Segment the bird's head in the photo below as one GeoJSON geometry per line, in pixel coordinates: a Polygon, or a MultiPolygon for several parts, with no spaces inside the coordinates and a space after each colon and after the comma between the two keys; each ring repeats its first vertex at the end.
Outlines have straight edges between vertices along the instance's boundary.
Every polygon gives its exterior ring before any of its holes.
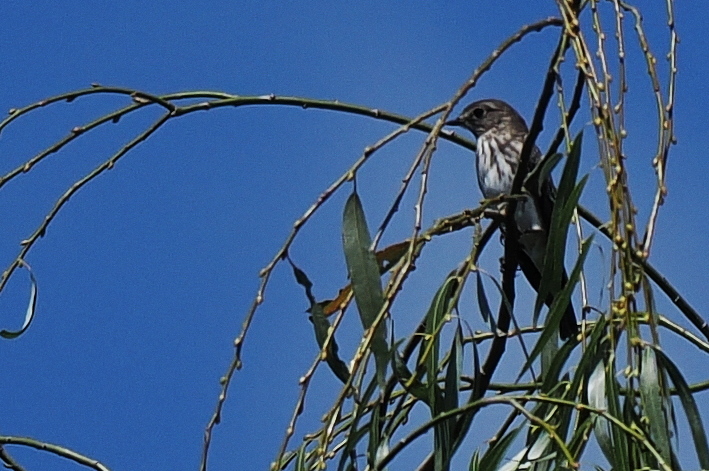
{"type": "Polygon", "coordinates": [[[513,132],[527,133],[527,126],[523,119],[515,109],[505,102],[497,99],[487,99],[477,101],[467,106],[458,117],[445,123],[447,125],[464,127],[473,133],[476,138],[488,131],[492,129],[507,129],[513,132]]]}

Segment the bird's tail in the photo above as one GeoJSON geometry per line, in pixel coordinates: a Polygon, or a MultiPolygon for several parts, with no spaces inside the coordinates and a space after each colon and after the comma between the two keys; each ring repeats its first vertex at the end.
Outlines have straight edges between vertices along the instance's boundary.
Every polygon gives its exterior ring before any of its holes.
{"type": "MultiPolygon", "coordinates": [[[[570,301],[562,318],[559,325],[560,339],[565,340],[577,334],[579,330],[577,320],[573,306],[570,301]]],[[[561,288],[565,287],[568,282],[568,276],[565,269],[562,272],[562,283],[561,288]]],[[[549,307],[553,299],[550,295],[546,302],[549,307]]]]}
{"type": "Polygon", "coordinates": [[[569,303],[559,325],[559,333],[562,340],[565,340],[577,334],[579,330],[576,317],[575,312],[570,301],[569,303]]]}
{"type": "MultiPolygon", "coordinates": [[[[530,284],[538,292],[541,280],[541,274],[535,263],[531,259],[528,253],[524,250],[519,250],[519,265],[530,284]]],[[[577,334],[579,330],[575,313],[572,303],[570,301],[565,312],[559,323],[559,333],[562,340],[565,340],[577,334]]],[[[545,300],[545,304],[550,307],[553,302],[555,293],[550,293],[545,300]]],[[[568,282],[568,276],[565,270],[562,273],[561,287],[563,288],[568,282]]]]}

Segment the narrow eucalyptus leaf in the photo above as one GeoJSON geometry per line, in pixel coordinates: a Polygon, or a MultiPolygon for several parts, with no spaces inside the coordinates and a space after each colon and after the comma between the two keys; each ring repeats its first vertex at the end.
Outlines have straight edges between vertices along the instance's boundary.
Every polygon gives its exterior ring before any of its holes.
{"type": "Polygon", "coordinates": [[[312,283],[304,271],[297,267],[290,257],[287,257],[287,259],[292,268],[296,282],[304,288],[306,296],[310,302],[311,306],[317,302],[312,292],[313,283],[312,283]]]}
{"type": "Polygon", "coordinates": [[[449,362],[446,372],[444,394],[444,398],[443,411],[449,411],[458,408],[459,402],[460,377],[462,365],[462,331],[459,323],[454,334],[454,336],[450,352],[449,362]]]}
{"type": "Polygon", "coordinates": [[[701,469],[705,470],[709,470],[709,447],[705,428],[704,428],[698,406],[687,383],[680,370],[669,357],[659,350],[656,353],[657,357],[676,389],[684,410],[687,417],[698,459],[701,469]]]}
{"type": "MultiPolygon", "coordinates": [[[[556,347],[556,353],[544,369],[544,374],[542,386],[542,391],[548,394],[550,394],[557,388],[563,367],[573,351],[575,346],[575,342],[566,342],[560,347],[556,347]]],[[[558,394],[554,394],[555,397],[563,397],[558,394]]]]}
{"type": "MultiPolygon", "coordinates": [[[[336,376],[344,383],[348,381],[350,374],[349,370],[346,364],[339,356],[339,348],[334,337],[331,338],[325,351],[325,360],[327,364],[336,376]]],[[[316,340],[321,350],[327,338],[330,327],[330,323],[323,313],[322,305],[314,304],[311,308],[311,312],[310,319],[313,324],[315,332],[316,340]]]]}
{"type": "Polygon", "coordinates": [[[534,318],[537,318],[541,308],[550,293],[557,293],[562,285],[568,229],[589,176],[587,173],[572,190],[568,197],[561,200],[557,199],[553,212],[544,260],[544,265],[536,302],[534,318]]]}
{"type": "MultiPolygon", "coordinates": [[[[379,265],[374,254],[371,249],[371,238],[360,199],[356,193],[352,193],[345,204],[343,219],[343,243],[346,262],[352,283],[355,300],[360,316],[361,321],[365,329],[369,329],[380,314],[384,301],[379,265]]],[[[381,387],[385,386],[386,370],[389,358],[385,327],[383,321],[376,330],[372,339],[371,347],[375,360],[377,377],[381,387]]]]}
{"type": "Polygon", "coordinates": [[[476,271],[476,283],[477,299],[479,310],[484,322],[488,323],[488,320],[493,318],[489,303],[486,294],[480,271],[476,271]]]}
{"type": "MultiPolygon", "coordinates": [[[[475,416],[479,409],[474,408],[460,415],[457,420],[455,437],[454,438],[453,449],[454,453],[467,435],[475,416]]],[[[470,393],[467,404],[469,404],[481,398],[485,393],[481,390],[481,368],[479,354],[476,342],[472,342],[473,356],[473,368],[474,374],[473,383],[473,387],[470,393]]]]}
{"type": "Polygon", "coordinates": [[[666,463],[671,463],[671,452],[670,429],[667,414],[664,408],[664,399],[660,385],[660,371],[659,373],[654,349],[649,347],[645,347],[642,352],[639,385],[642,403],[642,412],[648,421],[650,435],[656,448],[660,453],[666,463]]]}
{"type": "MultiPolygon", "coordinates": [[[[452,303],[452,297],[458,286],[458,278],[451,273],[435,295],[425,319],[426,335],[422,347],[427,352],[425,361],[428,386],[428,395],[433,417],[445,411],[445,397],[437,383],[437,376],[439,368],[440,346],[440,337],[443,324],[449,320],[452,303]]],[[[434,469],[447,469],[452,455],[453,443],[451,432],[455,418],[450,421],[439,422],[434,427],[434,469]]]]}
{"type": "MultiPolygon", "coordinates": [[[[605,379],[606,405],[607,407],[606,412],[624,422],[631,423],[635,420],[627,415],[628,409],[621,407],[621,396],[620,389],[615,372],[614,363],[607,363],[604,369],[605,379]]],[[[632,460],[631,455],[633,451],[626,433],[615,426],[611,426],[610,429],[612,439],[613,447],[611,451],[613,458],[610,462],[614,463],[614,469],[631,469],[630,464],[632,460]]],[[[625,405],[630,404],[630,401],[626,401],[625,405]]],[[[633,443],[633,448],[637,448],[633,443]]]]}
{"type": "MultiPolygon", "coordinates": [[[[600,361],[589,377],[588,390],[588,396],[589,406],[595,409],[603,411],[607,410],[608,406],[606,387],[606,375],[604,362],[600,361]]],[[[614,450],[609,421],[601,416],[595,417],[594,432],[596,439],[603,454],[612,466],[614,462],[614,450]]]]}
{"type": "MultiPolygon", "coordinates": [[[[541,392],[552,397],[570,400],[568,401],[577,402],[583,399],[576,397],[578,389],[572,388],[571,383],[568,377],[570,373],[561,374],[564,366],[576,348],[577,344],[575,341],[567,341],[558,348],[556,354],[546,366],[543,372],[544,374],[541,392]]],[[[540,403],[540,411],[555,410],[555,425],[557,433],[561,438],[566,437],[568,431],[577,425],[573,416],[574,409],[573,407],[540,403]]],[[[573,367],[572,372],[580,375],[573,367]]],[[[537,416],[544,416],[547,415],[543,412],[537,416]]]]}
{"type": "Polygon", "coordinates": [[[306,273],[298,267],[291,261],[291,264],[297,283],[301,285],[306,289],[311,289],[313,285],[309,279],[306,273]]]}
{"type": "Polygon", "coordinates": [[[307,471],[307,467],[306,462],[307,454],[306,443],[308,442],[304,442],[298,449],[296,458],[295,463],[295,471],[307,471]]]}
{"type": "Polygon", "coordinates": [[[572,189],[576,186],[576,182],[580,163],[581,151],[583,139],[583,132],[580,132],[573,141],[561,177],[557,193],[557,203],[561,202],[563,204],[565,203],[567,196],[571,194],[572,189]]]}
{"type": "Polygon", "coordinates": [[[412,375],[398,351],[395,351],[393,355],[394,374],[395,374],[399,382],[409,394],[426,403],[430,406],[427,387],[412,375]]]}
{"type": "Polygon", "coordinates": [[[524,187],[533,192],[541,193],[543,184],[550,176],[555,167],[556,167],[563,157],[562,153],[556,153],[541,161],[530,173],[529,173],[525,180],[524,187]]]}
{"type": "Polygon", "coordinates": [[[376,467],[379,461],[378,456],[378,452],[381,442],[381,420],[379,407],[374,407],[370,413],[371,420],[369,424],[369,438],[367,443],[368,447],[367,458],[368,466],[372,469],[376,467]]]}
{"type": "MultiPolygon", "coordinates": [[[[450,352],[449,361],[446,371],[444,392],[443,397],[443,411],[451,411],[457,409],[459,404],[459,393],[463,354],[462,349],[462,330],[459,322],[454,335],[450,352]]],[[[444,435],[444,439],[442,443],[446,451],[446,463],[453,456],[454,438],[457,422],[456,418],[452,417],[443,422],[440,426],[446,430],[440,430],[444,435]]]]}
{"type": "Polygon", "coordinates": [[[576,181],[580,162],[580,154],[582,142],[582,133],[579,133],[573,143],[564,167],[558,189],[556,192],[555,201],[545,255],[545,260],[533,317],[534,321],[538,318],[541,308],[549,294],[557,292],[561,283],[564,257],[568,228],[573,212],[569,213],[566,209],[567,202],[572,196],[573,189],[578,189],[578,194],[575,198],[574,209],[577,203],[580,192],[584,185],[576,185],[576,181]]]}
{"type": "Polygon", "coordinates": [[[607,338],[606,340],[608,322],[606,316],[600,316],[590,331],[586,330],[586,348],[581,352],[581,357],[576,365],[575,373],[572,379],[571,388],[572,391],[577,391],[595,369],[599,361],[607,355],[608,347],[607,338]]]}
{"type": "MultiPolygon", "coordinates": [[[[425,318],[425,339],[422,345],[422,348],[426,356],[425,360],[427,379],[431,390],[438,389],[437,382],[437,374],[439,369],[440,341],[440,333],[444,324],[448,319],[451,307],[451,299],[458,285],[457,277],[449,275],[436,293],[425,318]]],[[[432,395],[430,399],[434,403],[436,398],[432,395]]]]}
{"type": "MultiPolygon", "coordinates": [[[[307,297],[310,302],[310,307],[308,311],[310,314],[309,319],[313,325],[317,344],[322,351],[327,340],[330,327],[330,323],[324,313],[324,307],[328,302],[320,303],[316,302],[315,298],[312,292],[312,283],[307,276],[304,271],[297,267],[289,257],[288,260],[293,270],[297,283],[303,286],[307,297]]],[[[349,378],[349,370],[346,364],[340,358],[338,354],[339,348],[333,336],[328,343],[324,353],[324,360],[336,376],[345,384],[349,378]]]]}
{"type": "MultiPolygon", "coordinates": [[[[471,460],[469,466],[469,471],[483,471],[481,470],[485,468],[481,468],[480,463],[480,457],[479,450],[475,450],[471,458],[471,460]]],[[[493,469],[495,468],[491,468],[489,469],[493,469]]]]}

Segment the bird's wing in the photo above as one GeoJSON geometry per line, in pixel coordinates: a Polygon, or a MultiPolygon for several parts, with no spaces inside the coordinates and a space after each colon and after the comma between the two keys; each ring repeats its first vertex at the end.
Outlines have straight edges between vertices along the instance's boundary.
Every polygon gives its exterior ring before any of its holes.
{"type": "MultiPolygon", "coordinates": [[[[526,188],[532,195],[537,204],[539,216],[543,226],[544,230],[548,233],[551,223],[553,210],[556,197],[556,188],[550,175],[547,176],[541,185],[531,185],[533,188],[526,188]]],[[[539,148],[535,146],[530,156],[528,172],[532,172],[535,168],[542,160],[543,156],[539,148]]]]}

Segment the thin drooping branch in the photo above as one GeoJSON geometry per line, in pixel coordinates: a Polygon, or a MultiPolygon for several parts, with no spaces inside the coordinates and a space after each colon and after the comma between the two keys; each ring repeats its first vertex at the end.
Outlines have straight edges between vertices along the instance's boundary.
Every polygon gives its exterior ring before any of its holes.
{"type": "Polygon", "coordinates": [[[64,447],[24,437],[8,436],[0,436],[0,446],[7,445],[17,445],[32,448],[39,450],[48,452],[70,460],[80,465],[100,471],[111,471],[107,467],[97,460],[88,457],[64,447]]]}
{"type": "Polygon", "coordinates": [[[136,146],[145,140],[170,119],[172,113],[166,113],[149,127],[138,135],[107,160],[94,169],[94,170],[76,182],[60,197],[41,223],[30,237],[21,242],[22,248],[16,258],[2,275],[0,282],[0,292],[4,288],[13,272],[19,267],[29,251],[36,242],[40,238],[44,235],[49,225],[57,215],[61,209],[77,191],[87,184],[99,175],[112,168],[119,159],[120,159],[136,146]]]}

